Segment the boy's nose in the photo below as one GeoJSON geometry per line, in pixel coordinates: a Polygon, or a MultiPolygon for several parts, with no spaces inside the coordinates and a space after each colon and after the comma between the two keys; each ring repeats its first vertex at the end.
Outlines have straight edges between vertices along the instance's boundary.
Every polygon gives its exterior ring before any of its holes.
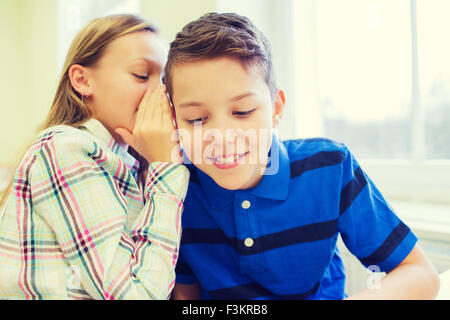
{"type": "Polygon", "coordinates": [[[228,128],[224,128],[220,129],[217,129],[211,132],[213,134],[205,138],[212,143],[215,151],[215,155],[225,156],[229,156],[232,154],[246,151],[245,148],[245,139],[243,139],[239,133],[239,130],[228,128]]]}

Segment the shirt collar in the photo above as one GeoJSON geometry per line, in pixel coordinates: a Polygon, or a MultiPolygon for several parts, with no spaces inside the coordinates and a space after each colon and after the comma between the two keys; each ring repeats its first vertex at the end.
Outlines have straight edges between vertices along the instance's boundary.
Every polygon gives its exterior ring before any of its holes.
{"type": "Polygon", "coordinates": [[[286,200],[288,195],[290,176],[290,160],[286,149],[282,142],[273,134],[272,144],[269,154],[269,162],[264,175],[261,181],[255,188],[243,190],[230,190],[220,187],[213,179],[197,168],[194,168],[193,165],[187,165],[191,172],[191,181],[199,183],[210,205],[214,209],[220,209],[229,205],[233,201],[235,193],[249,193],[261,198],[265,198],[275,200],[286,200]]]}
{"type": "Polygon", "coordinates": [[[102,123],[96,119],[90,118],[79,127],[79,129],[84,129],[88,131],[110,149],[114,153],[120,157],[128,169],[132,171],[133,175],[137,176],[137,172],[139,167],[139,163],[133,156],[128,153],[128,147],[123,147],[117,143],[108,130],[104,127],[102,123]]]}
{"type": "Polygon", "coordinates": [[[290,161],[288,153],[283,143],[279,140],[277,136],[273,135],[272,144],[269,154],[269,162],[264,175],[260,182],[253,190],[253,194],[259,197],[276,200],[286,200],[288,195],[290,178],[290,161]]]}

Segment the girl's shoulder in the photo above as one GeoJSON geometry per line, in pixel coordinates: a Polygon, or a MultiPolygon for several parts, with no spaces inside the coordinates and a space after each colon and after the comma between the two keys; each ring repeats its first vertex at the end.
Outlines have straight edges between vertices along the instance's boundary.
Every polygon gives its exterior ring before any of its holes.
{"type": "Polygon", "coordinates": [[[68,125],[57,125],[45,129],[40,132],[28,150],[32,152],[41,151],[45,147],[49,147],[55,151],[62,151],[67,148],[83,150],[87,147],[90,148],[95,144],[95,137],[87,131],[68,125]]]}
{"type": "Polygon", "coordinates": [[[105,170],[113,174],[119,170],[129,170],[136,171],[138,167],[138,162],[128,153],[126,149],[117,144],[107,130],[97,120],[87,121],[78,127],[66,125],[59,125],[47,128],[40,132],[37,137],[26,152],[19,165],[19,169],[23,171],[35,171],[39,172],[44,169],[53,172],[63,172],[81,167],[88,168],[102,168],[99,172],[105,170]]]}
{"type": "Polygon", "coordinates": [[[37,137],[28,148],[19,165],[19,168],[27,167],[31,168],[36,161],[36,159],[41,159],[45,162],[72,163],[87,157],[99,148],[94,136],[89,132],[67,125],[59,125],[43,129],[37,136],[37,137]]]}

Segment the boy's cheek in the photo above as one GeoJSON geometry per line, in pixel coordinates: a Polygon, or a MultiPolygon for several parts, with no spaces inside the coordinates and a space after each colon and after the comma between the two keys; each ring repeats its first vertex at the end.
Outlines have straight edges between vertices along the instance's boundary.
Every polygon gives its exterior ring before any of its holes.
{"type": "Polygon", "coordinates": [[[180,137],[181,144],[183,149],[183,151],[187,158],[195,165],[200,165],[204,162],[203,155],[202,145],[197,143],[193,143],[192,139],[188,139],[184,138],[184,139],[180,137]]]}

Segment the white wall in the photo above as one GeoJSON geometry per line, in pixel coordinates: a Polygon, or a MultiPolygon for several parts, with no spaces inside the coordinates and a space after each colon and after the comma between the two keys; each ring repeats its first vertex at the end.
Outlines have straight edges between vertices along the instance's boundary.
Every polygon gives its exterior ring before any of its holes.
{"type": "Polygon", "coordinates": [[[18,1],[10,0],[1,0],[0,5],[0,12],[2,48],[0,52],[0,64],[2,72],[0,79],[0,144],[1,148],[0,157],[0,166],[10,165],[15,162],[24,149],[25,145],[30,142],[38,127],[44,119],[52,99],[57,79],[56,52],[56,0],[22,0],[18,1]]]}
{"type": "Polygon", "coordinates": [[[178,0],[165,1],[157,0],[141,0],[141,11],[142,15],[158,24],[161,30],[161,35],[166,38],[167,41],[172,41],[175,37],[176,33],[181,30],[184,25],[198,18],[202,15],[215,10],[216,6],[216,0],[196,0],[192,1],[178,0]]]}

